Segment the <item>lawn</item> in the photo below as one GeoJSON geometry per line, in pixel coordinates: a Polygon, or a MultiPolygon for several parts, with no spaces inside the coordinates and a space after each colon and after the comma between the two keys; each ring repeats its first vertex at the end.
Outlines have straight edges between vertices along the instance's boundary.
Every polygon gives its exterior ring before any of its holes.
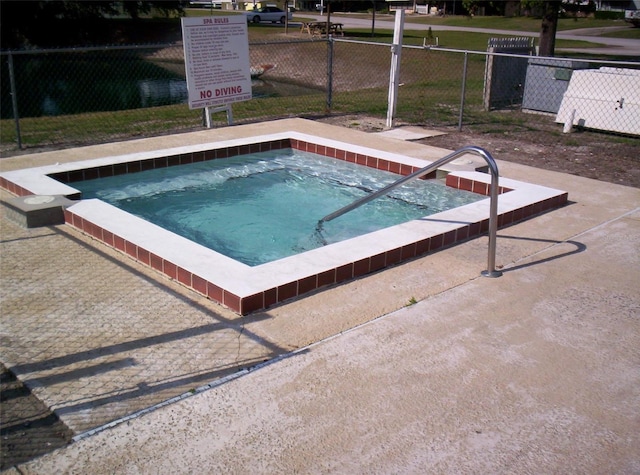
{"type": "MultiPolygon", "coordinates": [[[[322,84],[312,84],[314,90],[304,96],[269,95],[234,105],[234,118],[240,122],[280,117],[322,115],[326,108],[327,95],[324,89],[326,46],[320,39],[310,43],[295,40],[309,40],[308,35],[301,35],[297,24],[305,13],[298,12],[287,35],[283,26],[270,24],[248,25],[248,31],[253,55],[278,64],[273,79],[305,87],[307,76],[311,75],[322,84]],[[285,43],[274,47],[276,41],[285,43]]],[[[150,108],[70,114],[63,116],[21,118],[22,140],[27,147],[56,146],[73,142],[83,144],[199,128],[202,123],[202,111],[190,111],[183,103],[150,108]]],[[[401,92],[401,102],[397,112],[407,119],[420,122],[427,113],[436,122],[449,124],[457,119],[462,65],[462,56],[458,53],[424,55],[424,50],[416,50],[416,60],[408,52],[403,54],[403,73],[408,80],[401,92]]],[[[366,112],[373,115],[384,115],[386,105],[389,52],[386,48],[343,43],[335,45],[332,109],[334,113],[366,112]],[[350,87],[357,82],[357,88],[350,87]]],[[[411,29],[416,23],[537,31],[539,20],[527,18],[461,17],[432,18],[411,16],[405,27],[404,43],[408,45],[422,45],[428,31],[411,29]]],[[[489,38],[501,35],[485,33],[453,31],[433,31],[432,36],[438,38],[439,45],[445,48],[484,52],[489,38]]],[[[467,80],[467,105],[476,107],[481,100],[484,59],[479,53],[469,56],[469,72],[467,80]]],[[[377,28],[372,38],[370,28],[349,29],[348,36],[366,41],[390,43],[394,34],[391,30],[377,28]]],[[[0,143],[3,153],[15,149],[16,135],[14,120],[0,120],[0,143]]],[[[164,56],[170,48],[165,48],[149,58],[149,63],[153,65],[176,62],[178,75],[182,74],[183,66],[179,52],[171,56],[164,56]]],[[[621,25],[621,22],[584,19],[564,21],[562,28],[621,25]]],[[[593,47],[595,43],[557,40],[556,47],[593,47]]],[[[211,15],[211,10],[188,10],[190,15],[211,15]]],[[[392,19],[391,15],[380,15],[375,18],[392,19]]],[[[118,97],[124,93],[126,88],[120,87],[118,97]]],[[[27,99],[21,97],[23,109],[27,99]]],[[[124,70],[121,63],[117,70],[124,70]]]]}
{"type": "MultiPolygon", "coordinates": [[[[488,16],[482,17],[478,16],[474,17],[460,16],[437,17],[412,15],[408,17],[407,21],[412,22],[437,25],[460,27],[467,27],[535,32],[540,30],[541,19],[533,17],[500,17],[488,16]]],[[[587,28],[599,28],[615,26],[624,26],[628,24],[621,20],[608,20],[589,18],[560,18],[558,25],[558,31],[562,31],[587,28]]]]}
{"type": "MultiPolygon", "coordinates": [[[[422,15],[414,15],[408,14],[405,19],[405,23],[412,23],[437,26],[460,27],[491,29],[518,31],[536,32],[540,30],[541,22],[540,18],[532,17],[515,17],[481,16],[472,17],[464,16],[450,16],[442,17],[422,15]]],[[[605,36],[640,38],[640,30],[621,20],[613,20],[589,18],[560,18],[557,31],[565,31],[578,29],[616,27],[625,28],[620,32],[610,32],[605,36]]],[[[346,14],[335,12],[331,15],[364,18],[371,18],[372,14],[346,14]]],[[[393,15],[377,13],[376,19],[392,19],[393,15]]],[[[304,16],[304,11],[299,13],[304,16]]]]}
{"type": "MultiPolygon", "coordinates": [[[[425,32],[411,29],[412,24],[454,27],[462,27],[529,32],[540,32],[541,18],[529,17],[510,17],[482,16],[470,17],[461,15],[440,17],[434,16],[407,14],[405,20],[405,29],[404,40],[405,44],[422,44],[425,32]]],[[[559,48],[586,48],[598,46],[597,37],[601,36],[640,39],[640,28],[635,28],[622,20],[615,20],[588,18],[560,18],[557,31],[568,31],[577,29],[618,27],[618,29],[604,32],[600,35],[593,37],[593,42],[566,40],[558,39],[555,46],[559,48]]],[[[499,37],[504,35],[463,31],[445,31],[439,30],[432,33],[439,38],[440,46],[456,49],[467,49],[475,51],[486,51],[487,40],[491,37],[499,37]]],[[[283,27],[266,24],[249,26],[249,37],[251,42],[268,40],[283,32],[283,27]]],[[[229,11],[204,9],[186,9],[187,16],[229,15],[229,11]]],[[[310,12],[299,11],[294,14],[290,31],[294,35],[298,33],[298,23],[311,19],[310,12]]],[[[392,40],[394,30],[375,28],[374,41],[392,40]]],[[[350,37],[359,37],[363,39],[371,39],[371,28],[354,29],[350,28],[348,32],[350,37]]],[[[331,16],[367,19],[372,19],[372,13],[349,13],[333,12],[331,16]]],[[[394,14],[376,13],[376,21],[393,21],[394,14]]]]}
{"type": "MultiPolygon", "coordinates": [[[[473,51],[487,51],[487,43],[490,38],[501,37],[510,37],[514,35],[507,35],[484,33],[479,33],[456,31],[432,31],[433,41],[437,38],[438,44],[440,47],[473,51]]],[[[370,29],[349,29],[348,34],[351,37],[356,37],[366,41],[387,42],[391,42],[393,37],[393,32],[390,30],[377,30],[372,38],[370,29]]],[[[428,32],[423,30],[411,30],[411,23],[405,26],[403,38],[403,44],[408,45],[422,45],[428,36],[428,32]]],[[[591,48],[598,47],[597,43],[582,41],[556,39],[556,48],[591,48]]]]}

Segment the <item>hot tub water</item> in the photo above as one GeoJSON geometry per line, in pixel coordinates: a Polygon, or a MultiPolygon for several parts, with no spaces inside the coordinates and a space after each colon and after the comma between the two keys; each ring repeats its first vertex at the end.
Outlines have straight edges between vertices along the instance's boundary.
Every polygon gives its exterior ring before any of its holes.
{"type": "Polygon", "coordinates": [[[448,187],[436,180],[415,180],[393,191],[390,195],[373,201],[333,221],[323,224],[322,235],[315,230],[320,218],[371,192],[390,184],[399,177],[395,174],[302,151],[285,149],[171,167],[74,183],[85,198],[97,198],[248,265],[254,266],[408,221],[473,202],[485,197],[448,187]]]}

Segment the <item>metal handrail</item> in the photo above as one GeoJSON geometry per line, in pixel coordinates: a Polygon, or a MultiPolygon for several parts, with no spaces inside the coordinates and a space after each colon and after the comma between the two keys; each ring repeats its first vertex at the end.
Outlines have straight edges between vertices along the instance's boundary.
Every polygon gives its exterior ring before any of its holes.
{"type": "Polygon", "coordinates": [[[383,195],[408,182],[419,178],[432,172],[460,156],[469,153],[477,155],[483,158],[487,163],[491,175],[490,198],[489,234],[488,253],[488,263],[487,270],[481,272],[482,275],[488,277],[498,277],[502,275],[502,272],[495,269],[497,223],[497,212],[499,183],[499,176],[497,164],[489,152],[477,146],[466,146],[445,156],[421,169],[399,179],[393,183],[377,191],[357,200],[350,204],[324,217],[318,221],[317,229],[321,229],[324,222],[330,221],[371,201],[383,195]]]}

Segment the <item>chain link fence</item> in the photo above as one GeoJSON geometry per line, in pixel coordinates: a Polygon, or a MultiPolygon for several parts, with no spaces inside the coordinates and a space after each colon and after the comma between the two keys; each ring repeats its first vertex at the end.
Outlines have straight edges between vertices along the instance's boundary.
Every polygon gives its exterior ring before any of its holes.
{"type": "MultiPolygon", "coordinates": [[[[188,109],[183,50],[179,44],[2,52],[0,142],[2,155],[9,155],[23,149],[50,147],[68,147],[200,129],[204,128],[203,111],[188,109]]],[[[400,82],[395,119],[431,127],[457,126],[491,120],[491,115],[498,110],[523,110],[557,116],[557,122],[640,136],[640,63],[539,57],[493,50],[486,52],[464,51],[433,47],[404,46],[401,53],[400,82]]],[[[251,67],[264,67],[266,72],[252,80],[253,100],[233,104],[233,119],[236,124],[290,117],[319,117],[331,114],[364,114],[377,117],[387,116],[391,44],[336,38],[319,38],[281,42],[251,43],[250,48],[251,67]]],[[[226,125],[226,115],[219,113],[212,116],[212,126],[226,125]]]]}

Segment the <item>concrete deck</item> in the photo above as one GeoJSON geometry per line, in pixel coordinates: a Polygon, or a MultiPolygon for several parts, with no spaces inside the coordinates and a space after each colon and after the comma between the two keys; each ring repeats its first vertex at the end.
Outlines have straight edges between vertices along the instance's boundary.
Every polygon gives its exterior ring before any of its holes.
{"type": "MultiPolygon", "coordinates": [[[[63,226],[24,230],[2,216],[1,267],[1,360],[79,435],[77,443],[15,468],[16,473],[312,473],[639,473],[640,465],[640,190],[499,161],[500,175],[569,191],[570,205],[498,232],[497,264],[504,267],[504,275],[496,280],[478,276],[486,263],[486,238],[476,239],[384,271],[248,317],[237,316],[118,254],[63,226]],[[177,401],[95,433],[91,430],[173,398],[177,401]],[[227,375],[236,375],[206,391],[195,389],[227,375]],[[248,370],[266,359],[274,362],[248,370]]],[[[266,123],[2,159],[0,167],[6,170],[269,132],[276,124],[266,123]]],[[[436,157],[442,152],[419,144],[293,119],[287,124],[301,131],[424,158],[436,157]]]]}

